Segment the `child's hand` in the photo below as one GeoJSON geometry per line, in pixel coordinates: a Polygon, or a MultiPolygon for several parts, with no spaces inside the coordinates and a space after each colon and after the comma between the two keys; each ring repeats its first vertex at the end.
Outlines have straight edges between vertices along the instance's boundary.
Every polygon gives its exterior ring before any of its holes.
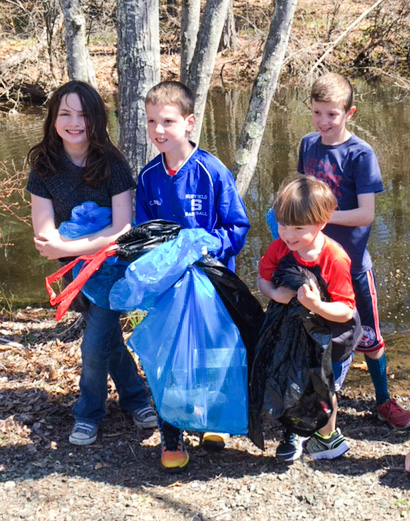
{"type": "Polygon", "coordinates": [[[284,304],[288,304],[296,295],[296,291],[284,286],[280,286],[278,287],[274,286],[272,282],[263,278],[259,274],[258,279],[258,286],[260,290],[264,295],[278,303],[284,304]]]}
{"type": "Polygon", "coordinates": [[[298,289],[297,296],[300,303],[309,310],[315,312],[319,308],[321,303],[321,299],[319,290],[317,286],[313,280],[309,280],[309,283],[306,283],[298,289]]]}
{"type": "Polygon", "coordinates": [[[67,256],[68,256],[68,252],[66,250],[66,246],[67,242],[64,242],[61,238],[58,232],[55,234],[40,234],[34,238],[34,243],[36,248],[42,256],[46,257],[47,259],[52,260],[67,256]]]}
{"type": "Polygon", "coordinates": [[[296,291],[291,289],[291,288],[284,286],[279,286],[281,287],[276,287],[273,291],[272,297],[271,298],[277,302],[283,304],[287,304],[297,295],[296,291]]]}

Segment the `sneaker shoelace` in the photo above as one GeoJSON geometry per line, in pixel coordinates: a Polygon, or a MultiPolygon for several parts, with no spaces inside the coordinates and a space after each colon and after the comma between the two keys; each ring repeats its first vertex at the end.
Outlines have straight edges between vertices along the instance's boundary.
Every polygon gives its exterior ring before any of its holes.
{"type": "Polygon", "coordinates": [[[297,434],[293,433],[292,433],[284,438],[287,443],[293,444],[291,445],[298,444],[299,440],[299,436],[297,434]]]}
{"type": "Polygon", "coordinates": [[[164,424],[161,430],[163,440],[164,450],[169,451],[174,451],[178,450],[179,446],[182,446],[182,435],[181,431],[177,428],[170,425],[166,425],[164,424]]]}
{"type": "Polygon", "coordinates": [[[152,412],[153,414],[153,410],[151,406],[146,406],[146,407],[136,411],[139,416],[143,418],[147,417],[149,414],[150,416],[152,412]]]}
{"type": "Polygon", "coordinates": [[[90,435],[94,429],[94,426],[86,423],[85,423],[80,422],[75,425],[75,430],[78,431],[82,430],[81,431],[85,432],[86,435],[90,435]]]}
{"type": "Polygon", "coordinates": [[[403,410],[394,398],[391,398],[389,401],[387,411],[387,418],[389,418],[394,415],[399,414],[403,414],[403,410]]]}

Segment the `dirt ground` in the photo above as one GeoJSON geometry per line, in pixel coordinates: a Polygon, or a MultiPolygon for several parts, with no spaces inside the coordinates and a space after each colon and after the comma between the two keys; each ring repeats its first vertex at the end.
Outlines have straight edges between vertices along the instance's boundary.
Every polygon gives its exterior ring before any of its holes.
{"type": "MultiPolygon", "coordinates": [[[[349,381],[340,398],[339,425],[352,447],[345,457],[332,461],[315,461],[307,455],[289,467],[276,461],[275,452],[281,433],[280,423],[267,419],[265,423],[266,450],[264,454],[245,437],[233,436],[224,451],[210,452],[201,447],[197,433],[187,433],[191,460],[187,472],[177,475],[164,474],[159,467],[160,443],[158,430],[139,431],[117,404],[115,392],[111,386],[107,417],[101,426],[97,442],[89,447],[75,447],[67,441],[72,425],[71,408],[77,396],[80,370],[80,345],[82,330],[77,314],[69,312],[63,321],[55,323],[53,310],[27,308],[11,314],[3,313],[0,322],[0,520],[55,521],[180,521],[310,520],[314,521],[359,520],[401,520],[410,518],[410,475],[404,472],[404,457],[410,450],[409,432],[391,430],[375,416],[373,397],[360,386],[349,387],[349,381]]],[[[410,409],[410,394],[407,386],[393,381],[392,391],[401,404],[410,409]]],[[[360,373],[361,369],[358,363],[351,373],[360,373]]]]}

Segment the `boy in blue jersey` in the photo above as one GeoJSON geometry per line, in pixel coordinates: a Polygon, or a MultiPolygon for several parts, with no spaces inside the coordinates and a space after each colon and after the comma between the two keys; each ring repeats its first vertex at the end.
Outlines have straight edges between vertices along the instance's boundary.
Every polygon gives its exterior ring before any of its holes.
{"type": "Polygon", "coordinates": [[[356,111],[353,88],[349,80],[339,74],[329,73],[317,78],[312,87],[311,98],[313,124],[317,131],[304,136],[300,145],[298,171],[305,174],[310,174],[328,183],[337,199],[338,206],[324,232],[343,246],[352,261],[352,276],[357,305],[364,333],[362,340],[357,350],[363,352],[375,387],[378,417],[392,426],[403,429],[410,427],[410,412],[405,410],[389,395],[385,343],[380,330],[375,276],[369,251],[367,247],[372,224],[375,214],[375,193],[383,191],[382,177],[377,159],[372,147],[347,129],[346,125],[356,111]]]}
{"type": "MultiPolygon", "coordinates": [[[[244,203],[238,192],[233,175],[225,165],[209,152],[201,149],[188,138],[196,123],[194,111],[194,97],[189,88],[177,81],[164,81],[153,87],[148,93],[146,99],[146,109],[149,137],[161,153],[144,167],[139,176],[136,198],[136,214],[137,224],[152,219],[168,219],[179,223],[186,228],[203,228],[213,235],[220,239],[220,248],[215,257],[234,272],[236,266],[235,257],[244,246],[250,225],[244,203]]],[[[163,468],[170,472],[178,472],[186,467],[190,458],[185,448],[181,431],[168,423],[160,420],[162,447],[161,463],[163,468]]],[[[227,435],[214,433],[205,433],[204,438],[223,445],[227,435]]]]}

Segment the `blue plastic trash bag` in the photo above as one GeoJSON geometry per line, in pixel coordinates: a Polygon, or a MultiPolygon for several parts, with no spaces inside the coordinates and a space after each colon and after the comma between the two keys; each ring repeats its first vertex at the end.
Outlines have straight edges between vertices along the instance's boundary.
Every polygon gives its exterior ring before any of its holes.
{"type": "MultiPolygon", "coordinates": [[[[126,270],[129,265],[129,262],[123,260],[116,256],[112,256],[107,258],[101,266],[87,281],[80,291],[94,304],[105,309],[110,309],[109,293],[112,287],[116,282],[124,277],[126,270]]],[[[84,262],[79,261],[72,270],[74,278],[77,277],[84,264],[84,262]]]]}
{"type": "Polygon", "coordinates": [[[122,311],[129,311],[137,308],[144,309],[149,309],[155,305],[155,299],[171,287],[184,273],[189,266],[199,259],[207,252],[211,253],[220,250],[220,240],[201,228],[194,229],[182,229],[176,238],[159,245],[130,264],[125,273],[125,277],[114,284],[110,292],[109,300],[111,309],[122,311]]]}
{"type": "Polygon", "coordinates": [[[278,223],[276,219],[276,215],[273,207],[272,209],[269,209],[266,215],[266,221],[268,222],[273,238],[275,239],[279,238],[278,223]]]}
{"type": "MultiPolygon", "coordinates": [[[[59,229],[59,233],[67,238],[74,239],[97,232],[110,225],[112,221],[112,210],[108,207],[101,207],[96,203],[91,201],[87,201],[75,207],[74,207],[71,213],[70,221],[65,221],[60,224],[59,229]]],[[[114,282],[122,278],[129,263],[115,256],[108,258],[96,273],[94,273],[81,290],[84,295],[92,302],[97,305],[104,308],[109,308],[109,292],[114,282]]],[[[73,269],[73,278],[77,277],[85,262],[79,262],[73,269]]]]}
{"type": "Polygon", "coordinates": [[[101,207],[96,203],[91,201],[87,201],[73,208],[69,221],[65,221],[60,224],[59,229],[60,234],[68,238],[73,239],[99,231],[112,223],[112,210],[108,207],[101,207]]]}
{"type": "MultiPolygon", "coordinates": [[[[61,222],[58,230],[61,235],[70,239],[74,239],[97,232],[108,226],[112,223],[112,210],[108,207],[101,207],[96,203],[92,201],[87,201],[72,208],[70,220],[61,222]]],[[[116,257],[110,257],[104,262],[99,271],[94,274],[84,286],[81,291],[89,300],[100,307],[109,308],[109,299],[108,301],[109,290],[115,281],[123,277],[128,263],[122,261],[116,257]]],[[[67,285],[72,279],[76,277],[83,266],[84,262],[80,262],[72,269],[72,275],[64,277],[67,285]]],[[[86,310],[85,298],[80,306],[72,305],[72,309],[81,311],[86,310]]]]}
{"type": "Polygon", "coordinates": [[[144,320],[135,329],[128,342],[140,358],[160,416],[165,420],[181,429],[187,429],[244,434],[248,433],[248,385],[246,349],[238,330],[208,277],[199,267],[192,266],[185,270],[183,276],[157,298],[155,306],[144,320]]]}

